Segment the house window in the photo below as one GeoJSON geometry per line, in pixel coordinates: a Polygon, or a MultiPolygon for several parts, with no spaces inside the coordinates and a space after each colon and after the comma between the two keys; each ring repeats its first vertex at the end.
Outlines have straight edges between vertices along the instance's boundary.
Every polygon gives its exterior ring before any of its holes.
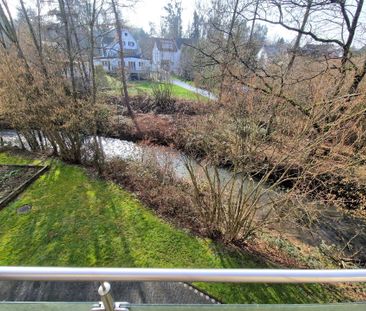
{"type": "Polygon", "coordinates": [[[162,44],[162,48],[165,49],[172,49],[173,45],[172,46],[172,42],[163,42],[162,44]]]}
{"type": "Polygon", "coordinates": [[[108,68],[109,64],[109,61],[102,61],[102,65],[105,66],[107,66],[108,68]]]}
{"type": "Polygon", "coordinates": [[[128,36],[127,32],[125,32],[124,35],[127,36],[128,36]]]}
{"type": "Polygon", "coordinates": [[[139,62],[139,67],[143,67],[144,66],[143,62],[139,62]]]}
{"type": "Polygon", "coordinates": [[[129,41],[128,44],[129,47],[134,47],[135,43],[134,45],[134,42],[129,41]]]}
{"type": "Polygon", "coordinates": [[[132,61],[129,61],[128,64],[128,68],[131,70],[136,70],[136,63],[132,61]]]}

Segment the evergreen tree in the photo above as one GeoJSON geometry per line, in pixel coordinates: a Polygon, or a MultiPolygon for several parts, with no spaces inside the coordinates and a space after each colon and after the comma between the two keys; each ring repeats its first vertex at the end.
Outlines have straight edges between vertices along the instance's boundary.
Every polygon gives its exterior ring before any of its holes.
{"type": "Polygon", "coordinates": [[[164,7],[165,15],[161,19],[161,32],[163,37],[168,38],[182,38],[182,10],[181,1],[177,0],[172,0],[164,7]]]}
{"type": "Polygon", "coordinates": [[[193,22],[191,26],[190,37],[192,39],[196,41],[197,40],[201,37],[201,28],[202,20],[198,14],[196,10],[195,9],[193,16],[193,22]]]}

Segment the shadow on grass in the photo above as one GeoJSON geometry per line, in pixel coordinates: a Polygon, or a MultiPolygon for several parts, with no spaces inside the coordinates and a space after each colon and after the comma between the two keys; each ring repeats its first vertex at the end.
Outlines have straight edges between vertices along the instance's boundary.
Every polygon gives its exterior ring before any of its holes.
{"type": "MultiPolygon", "coordinates": [[[[221,299],[228,303],[237,303],[238,301],[248,303],[271,304],[279,303],[294,304],[312,303],[341,302],[348,301],[335,286],[323,284],[262,284],[252,283],[244,284],[230,283],[222,284],[197,283],[198,286],[213,294],[216,298],[221,299]]],[[[279,268],[271,264],[266,262],[262,259],[251,255],[241,250],[228,250],[221,246],[216,244],[212,244],[214,251],[220,259],[223,268],[253,268],[274,269],[279,268]]]]}
{"type": "MultiPolygon", "coordinates": [[[[166,223],[140,204],[133,196],[113,184],[103,181],[89,178],[82,168],[63,164],[58,161],[53,161],[51,170],[35,182],[14,202],[6,207],[0,214],[0,265],[70,266],[101,267],[154,267],[177,268],[273,268],[245,253],[230,251],[210,241],[198,238],[176,229],[166,223]],[[32,204],[32,210],[29,214],[17,215],[16,209],[25,204],[32,204]]],[[[220,300],[230,303],[295,303],[328,302],[345,300],[333,287],[317,285],[245,284],[229,284],[199,283],[198,286],[220,300]]],[[[0,163],[5,157],[0,153],[0,163]]]]}

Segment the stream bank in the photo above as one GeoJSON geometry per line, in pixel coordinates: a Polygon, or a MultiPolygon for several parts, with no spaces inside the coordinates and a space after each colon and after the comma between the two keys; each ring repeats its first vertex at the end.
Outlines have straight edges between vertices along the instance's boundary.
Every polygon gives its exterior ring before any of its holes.
{"type": "MultiPolygon", "coordinates": [[[[207,236],[195,213],[190,201],[187,197],[187,189],[184,182],[179,182],[179,179],[187,179],[188,175],[184,162],[186,157],[180,152],[170,147],[142,145],[118,139],[103,137],[101,141],[108,160],[119,158],[122,162],[115,162],[107,168],[105,177],[113,181],[134,193],[148,206],[163,218],[177,226],[202,236],[207,236]],[[163,167],[174,170],[174,178],[165,180],[165,184],[161,184],[161,180],[157,179],[158,171],[154,171],[148,175],[146,169],[142,170],[136,166],[126,174],[126,165],[122,161],[129,161],[141,163],[152,158],[163,167]]],[[[324,243],[326,247],[333,244],[336,250],[343,249],[344,245],[348,245],[344,251],[351,256],[357,250],[356,258],[350,257],[351,262],[357,263],[357,265],[364,266],[366,262],[366,220],[331,206],[314,205],[317,210],[316,219],[313,224],[302,224],[295,221],[290,222],[286,221],[271,226],[273,232],[281,232],[280,236],[284,236],[295,242],[317,248],[324,243]]],[[[1,134],[4,140],[16,145],[18,139],[14,131],[2,131],[1,134]]],[[[223,178],[230,178],[230,170],[221,168],[220,173],[223,178]]],[[[246,244],[237,240],[236,244],[246,248],[246,244]]],[[[209,237],[220,240],[220,236],[209,237]]],[[[342,261],[341,257],[333,261],[342,261]]]]}

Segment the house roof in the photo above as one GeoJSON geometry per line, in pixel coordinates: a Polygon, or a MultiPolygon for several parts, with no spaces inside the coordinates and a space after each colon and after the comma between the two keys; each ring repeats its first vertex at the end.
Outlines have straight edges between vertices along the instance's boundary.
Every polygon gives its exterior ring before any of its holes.
{"type": "Polygon", "coordinates": [[[177,44],[175,40],[174,39],[158,38],[153,38],[157,47],[159,51],[166,52],[177,52],[178,50],[177,44]]]}
{"type": "Polygon", "coordinates": [[[265,53],[267,57],[271,59],[276,58],[282,55],[287,53],[288,47],[287,45],[281,44],[264,44],[260,50],[258,54],[262,54],[265,53]]]}
{"type": "Polygon", "coordinates": [[[176,39],[176,42],[178,49],[181,49],[182,45],[188,45],[193,43],[192,39],[186,38],[178,38],[180,39],[176,39]]]}
{"type": "MultiPolygon", "coordinates": [[[[115,28],[112,28],[98,35],[101,39],[101,41],[102,45],[106,47],[111,45],[114,43],[118,42],[117,32],[115,28]]],[[[120,30],[122,31],[120,32],[129,32],[129,30],[124,28],[120,30]]]]}
{"type": "Polygon", "coordinates": [[[155,38],[146,38],[146,39],[140,42],[140,46],[142,53],[143,57],[150,59],[152,59],[152,51],[154,47],[155,42],[155,38]]]}
{"type": "Polygon", "coordinates": [[[313,56],[326,56],[337,55],[341,53],[336,47],[331,44],[314,44],[308,43],[300,49],[300,53],[304,55],[313,56]]]}
{"type": "Polygon", "coordinates": [[[111,45],[114,42],[115,38],[113,37],[105,36],[102,38],[102,42],[103,46],[107,46],[111,45]]]}

